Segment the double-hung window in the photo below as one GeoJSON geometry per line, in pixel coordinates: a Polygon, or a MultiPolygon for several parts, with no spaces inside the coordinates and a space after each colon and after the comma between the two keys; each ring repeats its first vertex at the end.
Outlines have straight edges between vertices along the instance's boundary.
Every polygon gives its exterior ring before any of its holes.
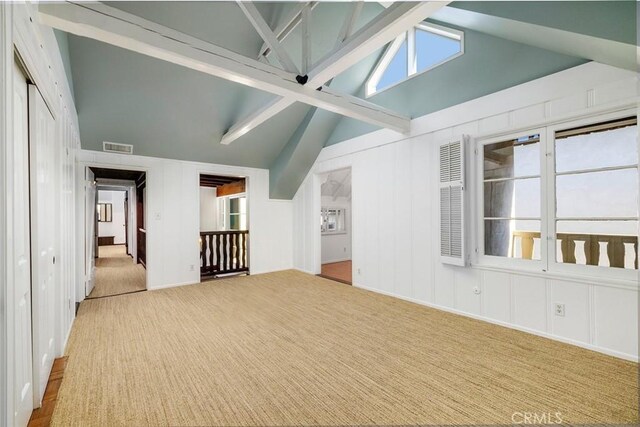
{"type": "Polygon", "coordinates": [[[639,190],[637,120],[635,116],[584,120],[479,141],[477,149],[481,186],[478,193],[479,229],[477,247],[480,262],[503,266],[508,266],[619,278],[631,278],[638,267],[638,198],[639,190]]]}

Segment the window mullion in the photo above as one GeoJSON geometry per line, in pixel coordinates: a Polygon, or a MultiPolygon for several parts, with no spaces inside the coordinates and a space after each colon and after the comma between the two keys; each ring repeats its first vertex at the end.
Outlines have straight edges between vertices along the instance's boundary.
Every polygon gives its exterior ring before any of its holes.
{"type": "Polygon", "coordinates": [[[555,216],[556,212],[555,179],[555,140],[553,131],[548,128],[540,135],[543,139],[541,142],[542,146],[541,155],[541,173],[543,181],[541,187],[541,207],[542,221],[541,225],[544,237],[541,241],[542,257],[544,269],[548,271],[557,258],[556,231],[556,220],[555,216]]]}
{"type": "Polygon", "coordinates": [[[415,33],[417,28],[413,27],[407,31],[407,73],[409,77],[417,72],[417,65],[416,42],[416,37],[415,33]]]}

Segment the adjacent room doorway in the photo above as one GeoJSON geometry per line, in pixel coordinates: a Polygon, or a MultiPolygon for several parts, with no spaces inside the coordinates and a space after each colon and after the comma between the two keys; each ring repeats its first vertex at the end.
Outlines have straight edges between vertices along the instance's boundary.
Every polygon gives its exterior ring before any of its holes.
{"type": "Polygon", "coordinates": [[[88,243],[87,266],[91,273],[93,283],[87,287],[86,298],[93,299],[132,293],[146,290],[146,234],[144,208],[145,202],[146,174],[142,171],[123,170],[93,167],[88,167],[88,177],[93,180],[92,190],[87,192],[87,229],[88,243]]]}
{"type": "Polygon", "coordinates": [[[321,272],[320,276],[348,284],[352,284],[352,217],[351,212],[352,204],[351,169],[347,168],[333,171],[320,175],[321,193],[320,229],[321,233],[321,272]]]}
{"type": "Polygon", "coordinates": [[[201,174],[199,180],[200,214],[200,233],[199,237],[200,251],[200,271],[201,281],[234,274],[249,274],[249,233],[247,183],[245,178],[214,175],[201,174]]]}

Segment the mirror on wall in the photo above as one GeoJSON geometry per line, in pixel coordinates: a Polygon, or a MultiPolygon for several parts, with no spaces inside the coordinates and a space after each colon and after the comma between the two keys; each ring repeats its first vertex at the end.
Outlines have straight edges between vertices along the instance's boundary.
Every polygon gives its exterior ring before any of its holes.
{"type": "Polygon", "coordinates": [[[97,205],[98,221],[101,222],[112,222],[112,204],[110,203],[100,203],[97,205]]]}

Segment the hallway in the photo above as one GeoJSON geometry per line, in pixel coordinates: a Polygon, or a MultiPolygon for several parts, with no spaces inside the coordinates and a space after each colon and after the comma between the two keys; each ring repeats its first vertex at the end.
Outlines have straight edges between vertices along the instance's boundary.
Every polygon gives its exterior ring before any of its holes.
{"type": "Polygon", "coordinates": [[[99,246],[99,255],[96,261],[96,284],[87,299],[91,299],[124,294],[146,290],[146,272],[144,268],[141,264],[135,264],[132,258],[126,254],[125,245],[99,246]]]}

